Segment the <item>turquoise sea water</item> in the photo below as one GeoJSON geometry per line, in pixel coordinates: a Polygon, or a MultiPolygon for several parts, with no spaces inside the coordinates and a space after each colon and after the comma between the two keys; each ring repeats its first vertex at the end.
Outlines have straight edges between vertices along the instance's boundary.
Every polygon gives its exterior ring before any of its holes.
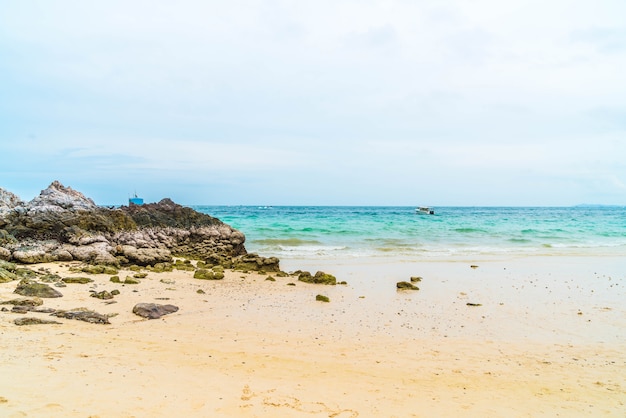
{"type": "Polygon", "coordinates": [[[577,206],[569,207],[437,207],[435,215],[416,214],[414,207],[313,207],[291,206],[266,207],[250,206],[192,206],[197,210],[218,218],[243,232],[246,236],[247,251],[286,259],[353,259],[372,257],[408,261],[456,257],[471,257],[497,255],[626,255],[626,207],[577,206]]]}

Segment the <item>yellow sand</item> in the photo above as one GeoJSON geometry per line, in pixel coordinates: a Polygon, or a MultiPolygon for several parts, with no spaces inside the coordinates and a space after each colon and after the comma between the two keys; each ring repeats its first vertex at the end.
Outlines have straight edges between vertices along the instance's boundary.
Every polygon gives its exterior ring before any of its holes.
{"type": "MultiPolygon", "coordinates": [[[[626,416],[626,273],[622,259],[591,258],[581,259],[543,257],[479,262],[477,269],[462,261],[386,265],[362,263],[323,267],[349,285],[329,286],[305,284],[292,277],[268,281],[264,275],[229,272],[223,281],[194,280],[191,272],[151,273],[137,285],[111,284],[108,275],[92,275],[94,284],[70,284],[60,290],[65,297],[45,300],[44,307],[68,309],[84,306],[104,314],[115,314],[108,326],[61,319],[62,325],[15,326],[13,320],[26,315],[55,320],[47,314],[0,312],[0,417],[281,417],[527,417],[626,416]],[[173,303],[181,310],[157,320],[146,320],[132,314],[132,307],[139,302],[173,303]],[[415,275],[423,276],[419,291],[395,291],[395,283],[415,275]],[[89,296],[89,290],[121,290],[113,305],[89,296]],[[328,295],[330,303],[315,301],[316,294],[328,295]]],[[[16,282],[0,284],[0,301],[13,299],[16,282]]],[[[33,265],[70,277],[67,264],[33,265]]],[[[122,279],[133,272],[121,272],[122,279]]]]}

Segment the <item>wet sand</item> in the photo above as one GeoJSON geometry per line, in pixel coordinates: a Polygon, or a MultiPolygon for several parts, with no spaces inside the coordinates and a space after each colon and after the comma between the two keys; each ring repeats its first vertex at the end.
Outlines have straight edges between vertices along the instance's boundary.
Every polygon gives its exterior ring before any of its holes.
{"type": "MultiPolygon", "coordinates": [[[[268,281],[264,275],[229,272],[223,281],[193,280],[191,272],[151,273],[137,285],[113,284],[107,275],[90,275],[95,283],[62,287],[63,298],[45,300],[44,307],[68,309],[85,306],[104,314],[114,314],[110,326],[60,319],[61,325],[15,326],[13,320],[28,315],[51,319],[45,314],[0,312],[0,417],[155,417],[160,416],[235,417],[405,417],[460,416],[478,417],[597,416],[622,416],[626,408],[626,261],[617,257],[526,257],[516,259],[464,260],[411,263],[383,263],[375,261],[313,263],[307,260],[283,262],[282,269],[324,270],[349,284],[334,286],[305,284],[292,277],[268,281]],[[130,312],[138,302],[173,303],[181,310],[157,320],[145,320],[130,312]],[[89,296],[89,290],[121,290],[113,305],[89,296]],[[419,291],[396,291],[395,283],[420,275],[419,291]],[[330,297],[329,303],[315,301],[318,293],[330,297]]],[[[15,282],[0,284],[0,301],[14,299],[15,282]]],[[[49,264],[30,267],[47,268],[64,276],[85,274],[68,273],[66,265],[49,264]]]]}

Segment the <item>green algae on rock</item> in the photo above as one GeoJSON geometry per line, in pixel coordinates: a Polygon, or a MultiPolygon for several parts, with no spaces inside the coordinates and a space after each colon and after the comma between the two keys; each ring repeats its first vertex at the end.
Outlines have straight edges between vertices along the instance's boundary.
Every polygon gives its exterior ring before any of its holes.
{"type": "Polygon", "coordinates": [[[223,271],[217,271],[206,269],[199,269],[194,272],[193,278],[203,280],[222,280],[225,276],[223,271]]]}
{"type": "Polygon", "coordinates": [[[274,257],[262,257],[255,253],[251,253],[239,257],[233,260],[232,269],[239,271],[255,271],[263,273],[272,272],[278,272],[280,271],[278,258],[274,257]]]}
{"type": "Polygon", "coordinates": [[[317,295],[316,296],[316,301],[326,302],[330,302],[330,298],[324,295],[319,294],[317,295]]]}
{"type": "Polygon", "coordinates": [[[4,283],[16,280],[20,279],[19,278],[19,276],[18,276],[14,273],[1,267],[0,268],[0,283],[4,283]]]}
{"type": "Polygon", "coordinates": [[[304,271],[298,273],[298,280],[308,283],[320,284],[329,285],[336,285],[337,283],[336,277],[330,274],[320,271],[316,272],[316,273],[313,277],[310,272],[304,271]]]}
{"type": "Polygon", "coordinates": [[[194,271],[196,268],[192,265],[190,260],[183,260],[177,259],[173,265],[173,268],[177,270],[188,271],[194,271]]]}
{"type": "Polygon", "coordinates": [[[104,300],[109,300],[114,298],[114,296],[112,293],[105,290],[98,292],[94,292],[89,296],[96,298],[104,300]]]}
{"type": "Polygon", "coordinates": [[[112,266],[104,265],[85,265],[87,266],[71,267],[68,269],[72,272],[81,272],[91,274],[101,274],[114,275],[118,273],[118,269],[112,266]]]}
{"type": "Polygon", "coordinates": [[[16,288],[14,293],[24,296],[34,296],[42,298],[56,298],[64,296],[56,290],[45,284],[36,282],[30,279],[22,279],[16,288]]]}
{"type": "Polygon", "coordinates": [[[83,284],[85,284],[93,282],[93,279],[92,279],[85,277],[66,277],[61,279],[64,283],[83,284]]]}

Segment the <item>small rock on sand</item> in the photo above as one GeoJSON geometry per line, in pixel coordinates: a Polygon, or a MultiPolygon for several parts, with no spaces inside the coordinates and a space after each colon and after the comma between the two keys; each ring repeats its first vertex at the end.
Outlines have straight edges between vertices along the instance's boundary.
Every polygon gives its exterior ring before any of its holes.
{"type": "Polygon", "coordinates": [[[172,305],[163,305],[152,303],[137,303],[133,309],[133,313],[144,318],[151,319],[157,319],[165,315],[176,312],[180,309],[176,306],[172,305]]]}

